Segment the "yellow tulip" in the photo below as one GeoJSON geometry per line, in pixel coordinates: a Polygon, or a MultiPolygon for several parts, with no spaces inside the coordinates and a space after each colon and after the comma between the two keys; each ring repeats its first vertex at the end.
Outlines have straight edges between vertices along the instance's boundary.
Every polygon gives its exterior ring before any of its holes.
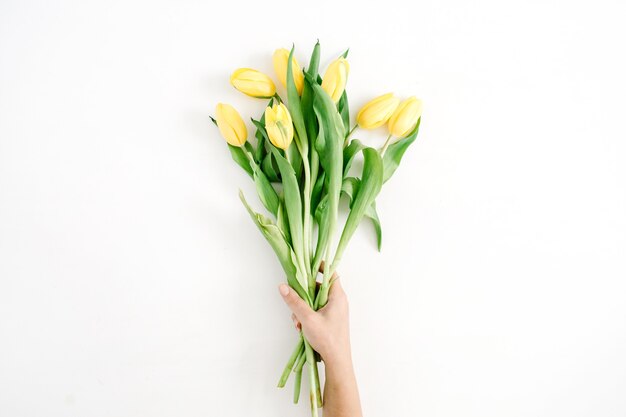
{"type": "Polygon", "coordinates": [[[243,120],[237,111],[231,105],[219,103],[216,107],[216,122],[221,134],[230,145],[240,147],[244,145],[247,139],[247,129],[243,120]]]}
{"type": "Polygon", "coordinates": [[[233,72],[230,78],[231,84],[239,91],[249,96],[257,98],[267,98],[271,97],[275,94],[276,90],[274,83],[268,76],[263,73],[253,69],[247,68],[240,68],[233,72]]]}
{"type": "Polygon", "coordinates": [[[367,129],[373,129],[381,126],[388,121],[398,106],[400,100],[393,95],[393,93],[388,93],[375,98],[364,105],[357,115],[357,122],[360,127],[367,129]]]}
{"type": "Polygon", "coordinates": [[[294,134],[292,119],[286,106],[282,103],[278,104],[275,103],[272,107],[267,107],[265,110],[265,127],[269,138],[272,144],[278,148],[285,150],[288,148],[292,141],[294,134]]]}
{"type": "Polygon", "coordinates": [[[389,120],[388,125],[389,132],[392,136],[400,138],[406,137],[415,127],[419,118],[421,117],[423,104],[422,101],[414,97],[409,97],[401,103],[399,105],[389,120]]]}
{"type": "Polygon", "coordinates": [[[329,95],[333,100],[335,102],[339,101],[345,89],[349,70],[349,62],[344,58],[339,58],[331,63],[327,69],[322,82],[321,86],[329,95]]]}
{"type": "MultiPolygon", "coordinates": [[[[282,84],[286,87],[287,83],[287,77],[288,61],[290,53],[287,49],[282,48],[275,51],[273,55],[273,63],[276,74],[282,84]]],[[[299,95],[302,94],[304,83],[304,78],[301,67],[293,56],[292,61],[292,72],[295,86],[299,95]]]]}

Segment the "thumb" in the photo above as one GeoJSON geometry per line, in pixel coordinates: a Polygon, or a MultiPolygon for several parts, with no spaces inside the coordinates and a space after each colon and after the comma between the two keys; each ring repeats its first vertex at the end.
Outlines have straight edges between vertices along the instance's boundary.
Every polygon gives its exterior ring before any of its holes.
{"type": "Polygon", "coordinates": [[[295,291],[285,284],[281,284],[279,287],[279,291],[285,302],[290,309],[301,322],[305,321],[312,316],[314,312],[309,306],[295,291]]]}

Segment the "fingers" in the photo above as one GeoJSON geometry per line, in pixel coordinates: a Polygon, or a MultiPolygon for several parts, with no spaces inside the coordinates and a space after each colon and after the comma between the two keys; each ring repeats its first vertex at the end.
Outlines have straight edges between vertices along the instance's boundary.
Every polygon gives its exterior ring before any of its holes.
{"type": "Polygon", "coordinates": [[[315,313],[307,304],[304,300],[302,300],[298,294],[286,284],[281,284],[279,287],[279,291],[285,302],[290,309],[295,315],[297,319],[301,322],[305,321],[315,313]]]}
{"type": "Polygon", "coordinates": [[[295,327],[297,331],[301,331],[301,324],[295,315],[296,314],[292,314],[291,317],[295,327]]]}

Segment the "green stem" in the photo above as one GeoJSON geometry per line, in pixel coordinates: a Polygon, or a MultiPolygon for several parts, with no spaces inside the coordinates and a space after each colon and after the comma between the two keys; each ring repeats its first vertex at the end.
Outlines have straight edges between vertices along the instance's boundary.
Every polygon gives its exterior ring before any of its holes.
{"type": "Polygon", "coordinates": [[[391,134],[390,134],[387,139],[382,148],[379,150],[381,157],[383,157],[390,143],[392,136],[391,134]]]}
{"type": "Polygon", "coordinates": [[[296,361],[294,365],[293,370],[295,372],[301,371],[306,361],[306,353],[304,349],[296,361]]]}
{"type": "Polygon", "coordinates": [[[348,133],[345,138],[344,143],[344,148],[346,147],[353,132],[359,127],[357,122],[353,127],[348,133]]]}
{"type": "Polygon", "coordinates": [[[293,400],[294,404],[297,404],[299,400],[301,388],[302,368],[300,368],[295,374],[294,389],[294,393],[293,400]]]}
{"type": "Polygon", "coordinates": [[[287,381],[292,370],[295,369],[295,364],[297,360],[304,352],[304,348],[303,337],[300,333],[300,338],[298,343],[293,351],[293,352],[286,364],[282,374],[278,383],[278,388],[283,388],[287,381]]]}
{"type": "Polygon", "coordinates": [[[316,367],[316,363],[312,347],[310,345],[306,339],[304,339],[306,358],[308,364],[310,368],[308,374],[309,374],[310,390],[311,409],[312,417],[318,417],[318,409],[320,404],[318,402],[318,396],[317,391],[319,386],[319,382],[316,378],[316,374],[314,371],[314,367],[316,367]]]}
{"type": "Polygon", "coordinates": [[[249,161],[251,165],[251,168],[254,170],[257,165],[257,164],[250,152],[245,149],[242,146],[243,153],[245,154],[249,161]]]}

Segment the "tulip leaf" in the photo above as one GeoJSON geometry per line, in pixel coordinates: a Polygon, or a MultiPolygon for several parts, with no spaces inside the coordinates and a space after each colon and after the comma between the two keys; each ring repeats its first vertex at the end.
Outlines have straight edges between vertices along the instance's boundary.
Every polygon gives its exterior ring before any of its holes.
{"type": "Polygon", "coordinates": [[[350,131],[350,123],[349,108],[347,94],[345,89],[340,99],[337,104],[338,110],[341,116],[346,132],[350,131]]]}
{"type": "Polygon", "coordinates": [[[255,149],[250,142],[246,141],[243,146],[243,147],[245,150],[246,151],[253,155],[255,153],[255,149]]]}
{"type": "Polygon", "coordinates": [[[357,154],[367,147],[357,139],[353,139],[350,143],[343,151],[343,173],[344,177],[346,177],[351,167],[353,160],[357,154]]]}
{"type": "Polygon", "coordinates": [[[309,66],[307,72],[311,77],[312,79],[316,79],[318,74],[319,69],[320,55],[320,46],[319,39],[314,47],[309,63],[309,66]]]}
{"type": "Polygon", "coordinates": [[[228,144],[228,147],[232,157],[232,159],[252,177],[253,177],[253,170],[247,157],[244,150],[240,147],[235,146],[228,144]]]}
{"type": "Polygon", "coordinates": [[[330,215],[328,207],[328,196],[326,195],[319,203],[316,207],[315,212],[315,219],[318,225],[318,233],[316,246],[312,265],[314,269],[318,268],[325,253],[324,253],[329,240],[330,228],[330,215]]]}
{"type": "Polygon", "coordinates": [[[314,213],[322,197],[323,190],[325,177],[325,173],[321,172],[314,185],[312,190],[311,201],[311,212],[314,213]]]}
{"type": "MultiPolygon", "coordinates": [[[[278,175],[276,172],[274,167],[272,153],[268,153],[262,162],[262,168],[263,170],[271,181],[276,182],[278,181],[278,175]]],[[[253,123],[257,128],[257,134],[260,134],[264,139],[267,146],[272,146],[270,141],[265,127],[263,123],[254,119],[251,119],[253,123]]],[[[298,155],[296,158],[300,157],[298,155]]],[[[297,161],[300,159],[296,159],[297,161]]]]}
{"type": "MultiPolygon", "coordinates": [[[[343,179],[342,188],[342,195],[344,195],[348,198],[350,207],[353,207],[354,197],[358,192],[360,185],[360,179],[352,177],[347,177],[343,179]]],[[[364,216],[369,218],[372,221],[376,235],[377,248],[380,253],[382,242],[382,230],[376,209],[375,200],[366,210],[364,216]]]]}
{"type": "Polygon", "coordinates": [[[344,126],[335,104],[328,94],[322,89],[320,85],[311,83],[315,94],[313,106],[318,120],[319,130],[315,145],[320,157],[320,161],[325,173],[324,177],[325,189],[328,200],[328,216],[329,232],[327,241],[322,243],[322,248],[327,247],[332,238],[337,223],[339,199],[343,174],[343,143],[345,135],[344,126]]]}
{"type": "Polygon", "coordinates": [[[308,143],[307,134],[304,122],[300,99],[294,80],[292,66],[293,68],[293,56],[295,47],[292,47],[289,56],[288,61],[286,78],[288,103],[287,106],[297,133],[295,138],[298,148],[302,155],[302,158],[308,158],[308,143]]]}
{"type": "MultiPolygon", "coordinates": [[[[247,172],[249,176],[253,177],[253,171],[251,167],[248,159],[243,149],[239,147],[227,144],[233,160],[242,168],[247,172]]],[[[217,126],[217,122],[215,118],[211,116],[209,116],[210,119],[215,126],[217,126]]]]}
{"type": "MultiPolygon", "coordinates": [[[[301,101],[302,111],[309,142],[311,145],[309,146],[310,158],[309,156],[310,166],[311,183],[315,185],[319,172],[319,156],[315,147],[315,143],[318,129],[316,116],[313,110],[313,89],[309,80],[315,79],[318,75],[320,56],[320,45],[318,41],[314,47],[309,63],[309,66],[306,71],[310,78],[305,80],[301,101]]],[[[314,207],[311,207],[311,211],[314,212],[314,207]]]]}
{"type": "Polygon", "coordinates": [[[383,182],[388,181],[398,167],[407,148],[414,142],[417,137],[419,129],[421,118],[420,118],[412,132],[406,137],[390,145],[387,149],[384,155],[383,160],[384,171],[383,178],[383,182]]]}
{"type": "Polygon", "coordinates": [[[350,211],[340,238],[335,257],[335,262],[341,259],[342,254],[364,215],[368,209],[374,202],[382,186],[383,174],[383,167],[381,158],[377,150],[370,148],[363,149],[364,161],[363,170],[356,194],[354,195],[350,211]]]}
{"type": "Polygon", "coordinates": [[[348,197],[349,203],[350,209],[354,200],[354,195],[358,194],[358,190],[360,185],[360,179],[353,177],[347,177],[343,179],[342,186],[342,195],[348,197]]]}
{"type": "MultiPolygon", "coordinates": [[[[257,139],[257,144],[256,151],[254,155],[255,159],[257,163],[261,163],[264,159],[266,154],[265,142],[268,140],[266,132],[264,127],[265,123],[265,114],[263,113],[258,123],[263,127],[262,131],[256,123],[254,123],[257,128],[255,135],[257,139]]],[[[268,106],[272,107],[273,100],[272,98],[269,102],[268,106]]]]}
{"type": "Polygon", "coordinates": [[[253,177],[260,200],[268,211],[276,216],[278,211],[279,201],[277,193],[264,173],[258,165],[255,164],[253,177]]]}
{"type": "Polygon", "coordinates": [[[303,231],[302,204],[298,182],[294,171],[290,163],[279,152],[274,146],[270,146],[271,153],[272,152],[280,170],[283,188],[285,210],[287,214],[294,251],[300,267],[304,270],[303,231]]]}
{"type": "Polygon", "coordinates": [[[261,164],[261,168],[271,182],[280,182],[280,178],[278,173],[276,172],[277,168],[274,162],[272,153],[267,153],[264,158],[261,164]]]}
{"type": "Polygon", "coordinates": [[[291,144],[285,151],[286,154],[288,154],[288,158],[294,171],[297,178],[300,178],[303,167],[303,163],[302,156],[299,150],[295,144],[291,144]]]}
{"type": "Polygon", "coordinates": [[[265,127],[264,120],[265,116],[263,115],[260,122],[252,118],[251,119],[251,120],[257,129],[256,136],[261,135],[261,137],[268,141],[269,141],[268,135],[265,127]]]}
{"type": "Polygon", "coordinates": [[[349,51],[349,47],[340,57],[345,58],[343,59],[347,58],[349,51]]]}
{"type": "MultiPolygon", "coordinates": [[[[317,119],[313,107],[313,98],[314,94],[313,89],[308,79],[305,79],[301,102],[304,119],[308,137],[309,140],[312,145],[309,148],[310,180],[313,185],[315,185],[319,174],[319,156],[315,146],[318,128],[317,119]]],[[[314,212],[313,206],[310,212],[314,212]]]]}
{"type": "Polygon", "coordinates": [[[255,212],[250,206],[246,200],[241,190],[238,195],[250,216],[270,245],[276,254],[286,274],[288,283],[298,294],[302,298],[310,303],[310,300],[302,284],[302,278],[302,274],[293,262],[294,256],[292,249],[286,240],[284,235],[276,224],[266,217],[261,214],[255,212]]]}
{"type": "Polygon", "coordinates": [[[365,216],[369,218],[372,222],[375,230],[377,242],[377,248],[380,253],[382,245],[382,230],[379,218],[377,213],[375,200],[370,206],[366,209],[365,216]]]}
{"type": "Polygon", "coordinates": [[[277,224],[279,228],[284,235],[287,242],[291,244],[291,235],[289,230],[289,226],[287,216],[285,211],[284,202],[280,201],[279,203],[277,215],[276,214],[277,220],[277,224]]]}

